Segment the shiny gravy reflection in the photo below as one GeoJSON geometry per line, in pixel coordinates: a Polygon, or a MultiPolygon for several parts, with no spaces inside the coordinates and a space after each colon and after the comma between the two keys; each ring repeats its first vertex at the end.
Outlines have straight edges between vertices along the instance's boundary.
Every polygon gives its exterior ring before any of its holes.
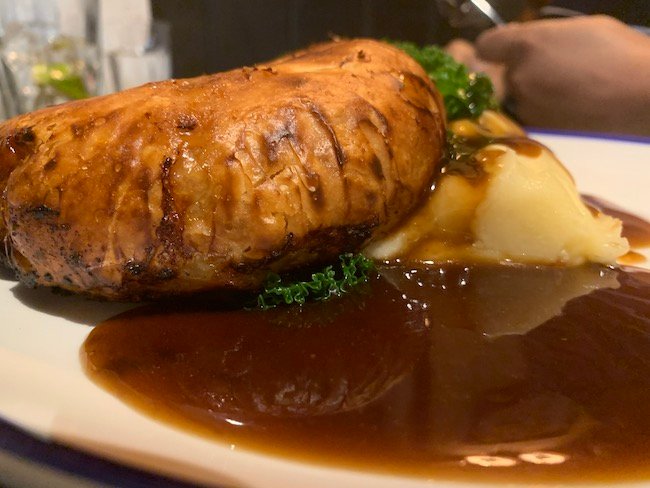
{"type": "Polygon", "coordinates": [[[387,267],[363,289],[346,297],[303,307],[267,311],[217,310],[204,304],[155,305],[136,309],[111,319],[95,328],[83,346],[82,358],[89,377],[140,410],[181,427],[239,447],[321,463],[385,472],[453,479],[570,482],[648,479],[650,468],[650,273],[587,266],[575,269],[449,265],[424,268],[387,267]]]}

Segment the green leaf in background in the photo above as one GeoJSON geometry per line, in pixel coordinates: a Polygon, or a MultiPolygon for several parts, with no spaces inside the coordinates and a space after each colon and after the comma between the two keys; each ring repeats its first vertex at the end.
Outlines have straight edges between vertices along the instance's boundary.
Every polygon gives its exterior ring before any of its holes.
{"type": "Polygon", "coordinates": [[[391,41],[392,44],[406,52],[422,66],[435,84],[443,97],[449,121],[464,118],[477,118],[485,109],[494,109],[499,106],[494,94],[492,83],[488,76],[482,73],[470,73],[464,65],[455,61],[454,59],[438,46],[430,45],[422,47],[410,42],[398,41],[391,41]]]}
{"type": "Polygon", "coordinates": [[[32,69],[32,75],[36,84],[40,86],[49,86],[67,98],[73,100],[88,98],[89,94],[84,85],[82,78],[74,72],[70,65],[66,63],[54,63],[50,64],[37,64],[32,69]]]}

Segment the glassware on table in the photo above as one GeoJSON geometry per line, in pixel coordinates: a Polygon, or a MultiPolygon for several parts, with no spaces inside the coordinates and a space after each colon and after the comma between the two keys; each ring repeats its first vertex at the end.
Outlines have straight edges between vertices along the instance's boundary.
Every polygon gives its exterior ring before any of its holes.
{"type": "Polygon", "coordinates": [[[170,38],[170,25],[163,21],[154,21],[151,25],[149,39],[146,45],[139,49],[121,49],[108,53],[110,69],[112,73],[115,90],[119,91],[153,81],[165,80],[172,76],[172,64],[170,38]]]}
{"type": "Polygon", "coordinates": [[[99,91],[100,51],[97,41],[98,0],[0,0],[0,85],[5,116],[8,117],[47,106],[95,95],[99,91]]]}

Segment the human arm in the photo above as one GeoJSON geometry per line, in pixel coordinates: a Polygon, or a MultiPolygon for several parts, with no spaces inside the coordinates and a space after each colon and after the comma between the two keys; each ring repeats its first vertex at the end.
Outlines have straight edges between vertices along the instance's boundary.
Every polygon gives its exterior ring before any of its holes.
{"type": "Polygon", "coordinates": [[[487,31],[478,38],[476,44],[477,53],[485,61],[504,64],[505,68],[505,84],[508,95],[514,102],[514,113],[524,124],[569,129],[602,131],[646,135],[650,135],[650,38],[607,16],[586,16],[569,19],[536,21],[519,24],[514,23],[487,31]]]}

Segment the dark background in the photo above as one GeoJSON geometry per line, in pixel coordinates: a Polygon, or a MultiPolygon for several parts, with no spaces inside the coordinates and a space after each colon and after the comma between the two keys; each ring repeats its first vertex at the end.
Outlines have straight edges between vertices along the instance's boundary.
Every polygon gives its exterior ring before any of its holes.
{"type": "MultiPolygon", "coordinates": [[[[180,0],[152,0],[154,17],[170,21],[173,50],[174,76],[184,77],[223,70],[268,60],[280,54],[297,49],[318,41],[327,40],[330,36],[387,38],[414,41],[420,43],[444,43],[459,32],[449,27],[441,16],[434,0],[180,0]]],[[[521,4],[523,0],[501,0],[505,3],[521,4]]]]}
{"type": "MultiPolygon", "coordinates": [[[[284,53],[336,35],[347,37],[363,36],[414,41],[421,44],[428,43],[444,44],[454,37],[474,38],[481,29],[490,27],[490,23],[462,28],[452,28],[440,12],[434,0],[151,0],[155,18],[169,21],[171,28],[174,77],[189,77],[265,61],[284,53]]],[[[586,13],[610,13],[629,23],[647,24],[650,7],[650,0],[573,0],[555,1],[533,0],[491,0],[505,21],[527,16],[527,11],[544,4],[553,4],[574,8],[586,13]]]]}

